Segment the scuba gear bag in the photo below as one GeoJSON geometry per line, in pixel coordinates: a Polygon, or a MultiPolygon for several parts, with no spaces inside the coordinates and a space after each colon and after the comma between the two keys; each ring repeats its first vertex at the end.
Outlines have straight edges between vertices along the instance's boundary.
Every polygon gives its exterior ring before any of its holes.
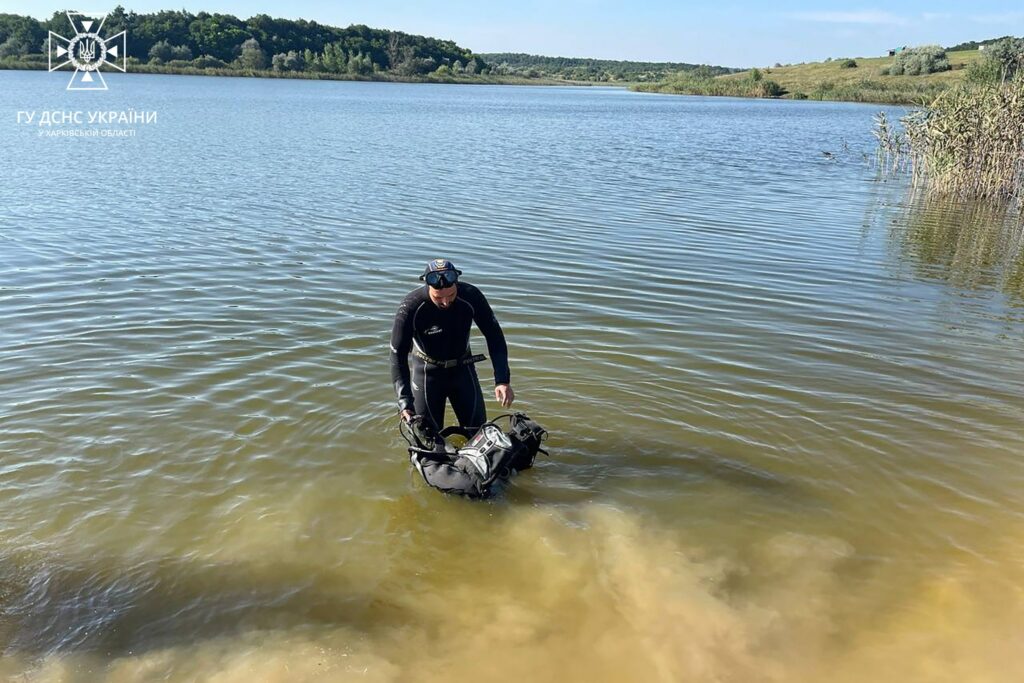
{"type": "Polygon", "coordinates": [[[409,444],[410,461],[427,484],[444,492],[475,498],[486,498],[497,492],[514,473],[532,467],[537,452],[548,453],[540,447],[547,435],[547,431],[523,413],[514,413],[483,424],[475,433],[461,427],[450,426],[437,433],[420,415],[400,424],[400,432],[409,444]],[[455,434],[469,439],[463,447],[455,448],[447,439],[455,434]],[[509,428],[503,431],[496,422],[508,417],[509,428]]]}

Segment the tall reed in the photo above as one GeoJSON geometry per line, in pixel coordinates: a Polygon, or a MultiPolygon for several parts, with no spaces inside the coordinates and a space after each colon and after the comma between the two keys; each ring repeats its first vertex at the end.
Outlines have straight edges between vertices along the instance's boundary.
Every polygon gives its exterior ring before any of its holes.
{"type": "Polygon", "coordinates": [[[973,198],[1014,200],[1020,208],[1024,206],[1024,74],[1011,81],[994,85],[963,84],[941,94],[927,107],[901,119],[903,134],[895,130],[883,116],[876,118],[875,134],[880,143],[879,154],[891,168],[898,168],[903,161],[909,162],[915,186],[922,187],[935,194],[973,198]]]}

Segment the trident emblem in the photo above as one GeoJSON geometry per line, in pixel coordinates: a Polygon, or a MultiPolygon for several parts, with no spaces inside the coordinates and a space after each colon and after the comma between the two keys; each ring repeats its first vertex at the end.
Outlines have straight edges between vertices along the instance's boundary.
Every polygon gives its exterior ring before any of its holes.
{"type": "Polygon", "coordinates": [[[91,39],[86,39],[81,42],[81,48],[79,52],[80,59],[85,62],[90,62],[94,61],[96,44],[95,40],[91,39]]]}
{"type": "Polygon", "coordinates": [[[69,39],[50,31],[48,41],[48,67],[51,72],[70,64],[76,68],[66,90],[108,90],[107,86],[100,71],[101,66],[108,65],[122,72],[126,72],[127,62],[126,32],[122,31],[114,36],[105,39],[100,36],[107,13],[85,13],[68,11],[66,14],[76,34],[69,39]]]}

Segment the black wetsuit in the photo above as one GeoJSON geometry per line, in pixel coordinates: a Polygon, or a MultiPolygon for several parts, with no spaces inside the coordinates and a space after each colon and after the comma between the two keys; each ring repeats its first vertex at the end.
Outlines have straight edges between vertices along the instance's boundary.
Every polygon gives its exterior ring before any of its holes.
{"type": "Polygon", "coordinates": [[[507,345],[501,328],[483,294],[473,285],[459,281],[457,297],[448,309],[441,309],[432,302],[426,285],[411,292],[403,300],[396,315],[391,340],[391,372],[400,410],[409,410],[428,419],[438,429],[442,429],[446,399],[450,401],[460,426],[476,430],[486,419],[486,410],[474,363],[460,364],[447,368],[425,361],[414,354],[411,369],[408,358],[414,347],[432,360],[447,361],[470,357],[470,326],[474,321],[485,337],[495,376],[495,384],[507,384],[510,380],[507,345]]]}

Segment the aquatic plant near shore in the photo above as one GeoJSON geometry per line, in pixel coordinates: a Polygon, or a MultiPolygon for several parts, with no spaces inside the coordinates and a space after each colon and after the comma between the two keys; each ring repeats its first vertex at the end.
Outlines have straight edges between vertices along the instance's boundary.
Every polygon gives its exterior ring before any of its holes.
{"type": "Polygon", "coordinates": [[[915,185],[935,194],[971,198],[1011,200],[1024,208],[1024,77],[1019,76],[1012,81],[996,85],[965,84],[941,93],[928,107],[901,118],[902,132],[893,127],[883,114],[877,115],[874,134],[879,141],[879,158],[887,169],[898,170],[909,164],[915,185]]]}
{"type": "Polygon", "coordinates": [[[770,79],[766,79],[760,70],[754,69],[742,79],[726,79],[714,78],[710,73],[696,72],[681,72],[665,82],[638,85],[633,88],[639,91],[696,95],[765,98],[781,97],[787,92],[776,82],[770,79]]]}

